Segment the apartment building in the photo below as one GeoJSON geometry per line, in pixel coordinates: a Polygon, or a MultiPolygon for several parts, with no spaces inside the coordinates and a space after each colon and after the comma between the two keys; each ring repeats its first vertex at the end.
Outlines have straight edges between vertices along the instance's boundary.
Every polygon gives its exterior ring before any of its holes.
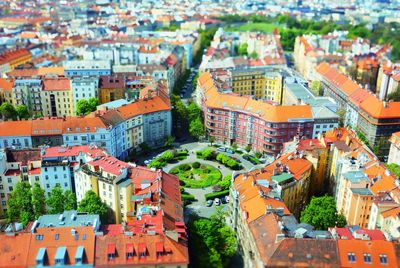
{"type": "Polygon", "coordinates": [[[24,149],[20,150],[0,150],[0,194],[1,198],[0,217],[4,217],[7,209],[7,204],[9,196],[13,190],[17,182],[25,181],[31,184],[38,183],[42,186],[41,168],[40,170],[41,163],[40,150],[38,149],[24,149]]]}
{"type": "Polygon", "coordinates": [[[230,192],[231,200],[229,204],[230,224],[236,235],[239,253],[243,256],[244,267],[293,267],[300,266],[325,267],[348,267],[352,265],[359,266],[372,265],[376,267],[396,266],[398,263],[396,243],[386,240],[384,233],[378,230],[369,230],[355,226],[347,228],[331,228],[327,231],[315,230],[312,226],[305,223],[298,223],[281,199],[275,196],[273,186],[266,184],[262,177],[263,169],[241,174],[233,174],[233,185],[230,192]]]}
{"type": "Polygon", "coordinates": [[[96,77],[73,77],[71,80],[71,87],[73,99],[73,103],[75,108],[75,113],[76,111],[77,103],[81,100],[86,99],[84,100],[91,98],[98,98],[98,89],[99,79],[96,77]]]}
{"type": "MultiPolygon", "coordinates": [[[[17,229],[10,232],[0,234],[3,246],[10,250],[4,251],[0,256],[0,267],[24,267],[53,266],[75,267],[79,266],[86,267],[118,267],[122,266],[131,267],[141,266],[146,267],[187,267],[189,262],[187,238],[174,235],[175,231],[164,231],[153,233],[151,224],[136,226],[136,222],[131,225],[114,224],[110,225],[101,225],[100,216],[76,211],[64,211],[63,213],[51,215],[44,215],[30,225],[29,229],[25,230],[17,229]]],[[[157,224],[163,223],[157,220],[157,224]]]]}
{"type": "Polygon", "coordinates": [[[232,70],[228,70],[228,74],[231,80],[231,88],[232,92],[241,95],[246,95],[253,96],[258,99],[268,100],[276,103],[281,105],[282,92],[283,88],[282,77],[279,73],[271,71],[260,69],[262,70],[253,69],[255,70],[239,69],[234,69],[232,70]]]}
{"type": "Polygon", "coordinates": [[[103,108],[86,116],[68,116],[60,118],[55,117],[41,118],[33,120],[0,122],[0,148],[26,148],[37,147],[42,145],[55,146],[64,145],[69,146],[94,144],[105,148],[110,154],[119,158],[125,158],[130,150],[139,149],[139,145],[144,142],[151,146],[162,146],[166,137],[171,136],[172,126],[171,109],[169,98],[162,92],[155,92],[154,94],[122,106],[116,109],[111,109],[103,108]]]}
{"type": "Polygon", "coordinates": [[[69,60],[71,61],[66,61],[64,65],[65,75],[69,77],[80,76],[78,77],[87,76],[94,76],[98,77],[102,75],[111,75],[111,62],[106,60],[69,60]]]}
{"type": "Polygon", "coordinates": [[[124,99],[126,97],[125,94],[125,79],[123,76],[119,75],[111,75],[109,76],[102,76],[100,77],[98,93],[99,97],[99,100],[101,104],[109,102],[120,99],[124,99]]]}
{"type": "Polygon", "coordinates": [[[8,72],[15,69],[18,66],[26,63],[31,61],[32,59],[32,54],[26,49],[16,49],[14,50],[8,50],[0,54],[0,76],[2,76],[8,72]]]}
{"type": "Polygon", "coordinates": [[[360,93],[361,87],[351,80],[333,68],[328,64],[324,62],[316,67],[316,71],[324,85],[324,93],[334,99],[343,110],[351,111],[346,114],[346,122],[350,122],[351,125],[365,135],[368,141],[371,146],[378,144],[384,153],[389,152],[389,144],[387,141],[391,134],[400,130],[400,102],[388,102],[382,101],[376,96],[365,91],[364,93],[360,93]],[[358,122],[355,124],[355,119],[358,122]]]}
{"type": "Polygon", "coordinates": [[[41,98],[44,116],[56,116],[58,117],[74,115],[75,113],[75,109],[74,105],[70,79],[66,77],[61,77],[53,78],[47,77],[43,79],[43,90],[41,93],[41,98]]]}
{"type": "Polygon", "coordinates": [[[35,114],[42,115],[43,113],[43,108],[42,99],[43,81],[37,78],[35,79],[18,79],[14,80],[13,88],[12,90],[12,94],[7,96],[5,100],[10,103],[16,106],[19,105],[26,105],[28,109],[35,114]]]}
{"type": "Polygon", "coordinates": [[[196,91],[197,103],[204,111],[206,131],[208,135],[215,137],[216,142],[220,143],[229,144],[235,143],[243,147],[251,145],[253,150],[273,154],[278,154],[283,147],[282,143],[292,140],[294,136],[299,136],[312,137],[313,125],[314,120],[312,116],[311,107],[308,105],[276,106],[268,103],[251,99],[251,97],[242,97],[232,94],[226,94],[218,92],[213,79],[210,73],[206,72],[199,77],[198,84],[196,91]]]}
{"type": "Polygon", "coordinates": [[[75,185],[76,195],[78,203],[84,198],[86,192],[90,190],[94,191],[99,196],[102,201],[108,205],[109,209],[108,219],[109,218],[111,222],[121,223],[120,199],[118,184],[127,179],[129,164],[121,161],[111,156],[103,156],[99,158],[89,162],[82,166],[75,174],[75,185]]]}
{"type": "Polygon", "coordinates": [[[390,147],[390,149],[388,157],[388,164],[392,163],[400,165],[400,132],[396,132],[394,133],[393,133],[389,140],[391,144],[390,147]]]}

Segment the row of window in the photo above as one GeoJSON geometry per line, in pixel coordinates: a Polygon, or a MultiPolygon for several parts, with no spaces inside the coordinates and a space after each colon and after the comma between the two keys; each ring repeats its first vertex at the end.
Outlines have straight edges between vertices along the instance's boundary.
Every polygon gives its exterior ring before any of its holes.
{"type": "MultiPolygon", "coordinates": [[[[368,253],[364,253],[363,255],[364,263],[372,263],[372,258],[371,254],[368,253]]],[[[381,264],[386,264],[388,263],[387,256],[386,254],[380,254],[379,256],[379,260],[381,264]]],[[[356,257],[355,253],[350,252],[349,254],[348,252],[348,261],[351,262],[356,262],[356,257]]]]}

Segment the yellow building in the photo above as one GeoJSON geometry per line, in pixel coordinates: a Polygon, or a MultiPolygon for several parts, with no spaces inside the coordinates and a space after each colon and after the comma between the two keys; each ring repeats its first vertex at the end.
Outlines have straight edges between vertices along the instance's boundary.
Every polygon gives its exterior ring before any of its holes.
{"type": "Polygon", "coordinates": [[[85,165],[78,171],[75,174],[76,195],[78,203],[84,198],[86,192],[90,190],[94,191],[109,208],[109,214],[108,216],[111,222],[115,221],[117,224],[122,222],[130,208],[129,205],[129,184],[126,183],[128,172],[130,165],[111,156],[105,156],[90,162],[85,165]]]}
{"type": "Polygon", "coordinates": [[[26,49],[18,49],[14,50],[9,50],[1,54],[0,55],[0,75],[2,75],[8,72],[13,70],[18,66],[26,63],[31,61],[32,59],[32,54],[26,49]]]}
{"type": "Polygon", "coordinates": [[[43,90],[41,93],[41,102],[43,114],[45,116],[58,116],[58,117],[74,115],[74,105],[70,80],[65,77],[59,77],[55,78],[44,78],[43,83],[43,90]]]}
{"type": "Polygon", "coordinates": [[[232,90],[233,92],[242,95],[247,95],[256,97],[258,99],[262,99],[272,101],[280,104],[282,96],[282,77],[279,73],[271,72],[267,72],[264,70],[232,70],[230,71],[232,90]]]}
{"type": "Polygon", "coordinates": [[[99,88],[99,100],[101,104],[109,102],[120,99],[124,99],[125,97],[125,82],[122,76],[118,75],[113,75],[111,76],[104,76],[100,77],[99,88]]]}
{"type": "Polygon", "coordinates": [[[349,225],[358,225],[362,227],[367,228],[370,215],[373,198],[373,194],[369,187],[370,183],[370,179],[361,171],[349,171],[342,174],[342,177],[339,181],[338,194],[336,200],[338,213],[345,215],[346,220],[349,225]]]}

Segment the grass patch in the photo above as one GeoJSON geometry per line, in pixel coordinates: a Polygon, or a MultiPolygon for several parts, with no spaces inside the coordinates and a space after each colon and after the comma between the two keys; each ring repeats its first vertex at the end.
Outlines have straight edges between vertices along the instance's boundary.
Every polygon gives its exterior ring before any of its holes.
{"type": "Polygon", "coordinates": [[[277,24],[269,23],[246,23],[248,24],[244,24],[237,27],[225,27],[224,31],[239,32],[254,31],[258,31],[268,33],[272,33],[276,27],[277,28],[280,30],[283,27],[277,24]]]}
{"type": "Polygon", "coordinates": [[[219,182],[222,177],[222,175],[220,171],[212,166],[203,164],[196,168],[192,167],[198,165],[194,163],[191,164],[184,164],[177,166],[170,170],[170,173],[177,175],[184,187],[191,188],[197,188],[208,187],[214,185],[219,182]]]}

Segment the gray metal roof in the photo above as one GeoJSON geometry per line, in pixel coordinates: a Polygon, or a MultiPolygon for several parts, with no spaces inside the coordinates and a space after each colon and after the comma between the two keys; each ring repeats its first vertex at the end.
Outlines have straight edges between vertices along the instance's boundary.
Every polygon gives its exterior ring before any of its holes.
{"type": "Polygon", "coordinates": [[[96,229],[100,224],[100,219],[99,215],[88,214],[75,211],[71,210],[72,211],[65,211],[61,214],[49,214],[40,216],[36,223],[35,227],[64,227],[85,226],[96,226],[96,229]]]}

